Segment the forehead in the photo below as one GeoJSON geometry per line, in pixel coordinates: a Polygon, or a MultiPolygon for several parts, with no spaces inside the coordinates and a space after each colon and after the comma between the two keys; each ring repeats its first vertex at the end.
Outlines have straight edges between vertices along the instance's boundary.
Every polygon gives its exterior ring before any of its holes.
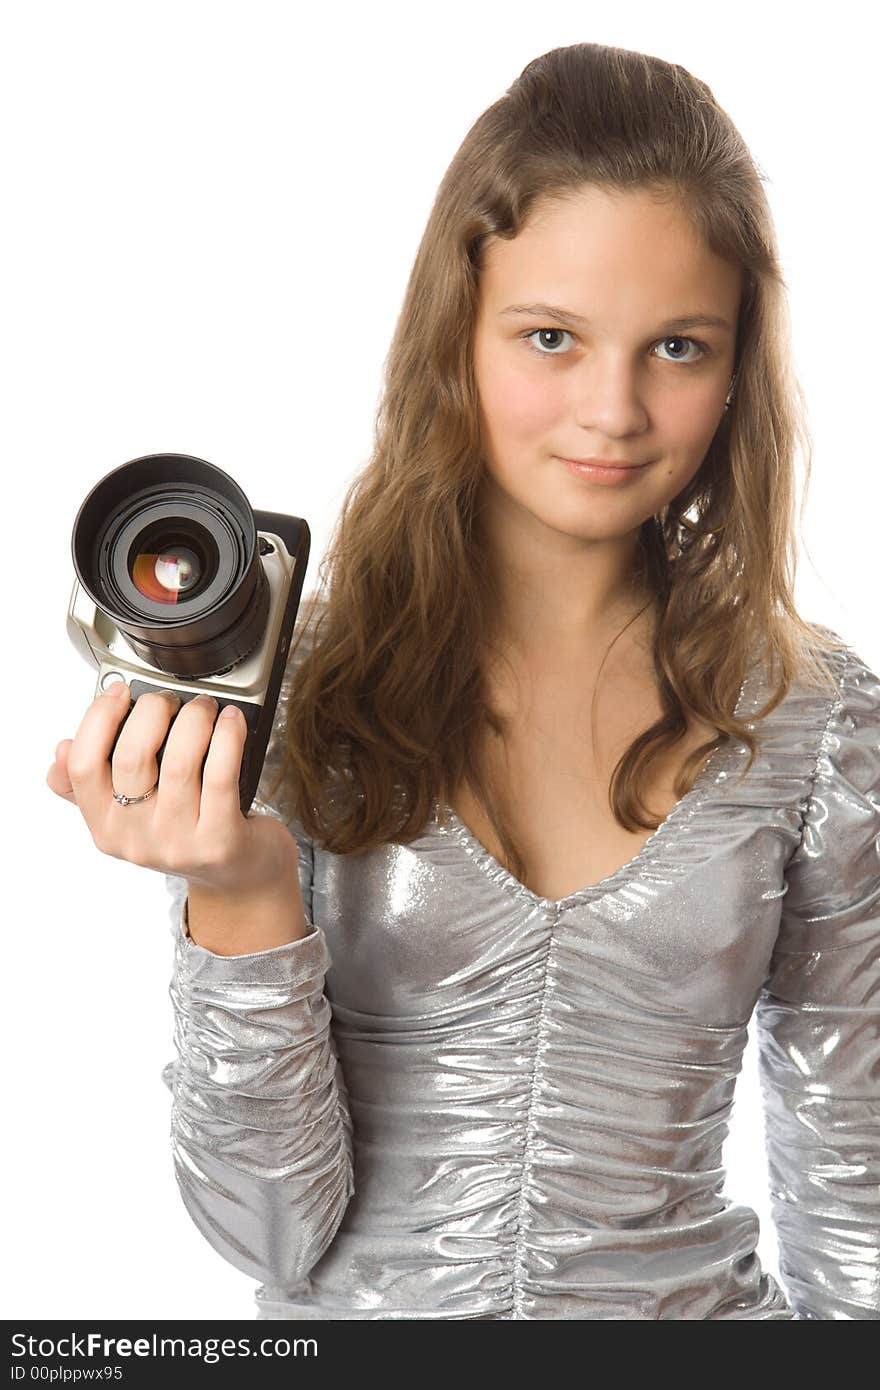
{"type": "Polygon", "coordinates": [[[597,317],[645,310],[670,317],[684,309],[735,313],[741,286],[741,270],[705,246],[683,209],[672,201],[641,191],[620,193],[590,188],[539,203],[515,239],[491,237],[484,243],[481,273],[481,299],[485,307],[498,311],[513,300],[551,302],[597,317]]]}

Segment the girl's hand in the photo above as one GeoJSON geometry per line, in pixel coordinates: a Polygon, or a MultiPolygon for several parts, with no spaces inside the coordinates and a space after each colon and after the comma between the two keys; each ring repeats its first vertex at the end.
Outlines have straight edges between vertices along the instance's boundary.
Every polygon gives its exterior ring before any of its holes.
{"type": "Polygon", "coordinates": [[[218,720],[216,701],[202,695],[184,704],[169,692],[150,692],[138,697],[109,760],[114,739],[131,702],[128,685],[120,680],[94,700],[84,715],[74,739],[60,742],[45,781],[52,792],[79,807],[99,851],[158,872],[175,874],[212,889],[242,895],[252,890],[264,892],[275,876],[288,876],[297,862],[297,843],[285,826],[273,817],[259,814],[245,817],[240,810],[239,775],[248,726],[240,710],[218,720]],[[114,800],[113,791],[136,798],[158,781],[157,791],[146,802],[123,806],[114,800]],[[167,736],[160,772],[155,755],[167,736]]]}

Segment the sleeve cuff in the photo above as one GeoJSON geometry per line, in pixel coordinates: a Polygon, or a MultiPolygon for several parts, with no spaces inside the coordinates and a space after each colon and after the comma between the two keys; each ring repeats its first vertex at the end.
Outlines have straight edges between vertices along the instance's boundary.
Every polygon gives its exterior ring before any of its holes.
{"type": "Polygon", "coordinates": [[[205,947],[196,944],[189,935],[186,920],[186,906],[185,902],[177,923],[177,946],[185,961],[187,970],[192,978],[205,983],[233,983],[245,981],[256,984],[294,984],[311,980],[325,973],[332,962],[323,930],[308,919],[306,936],[260,951],[228,956],[215,954],[205,947]]]}

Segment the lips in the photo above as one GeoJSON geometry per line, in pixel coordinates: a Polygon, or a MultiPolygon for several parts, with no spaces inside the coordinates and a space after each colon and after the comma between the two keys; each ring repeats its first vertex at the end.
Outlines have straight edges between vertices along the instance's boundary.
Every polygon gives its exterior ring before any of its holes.
{"type": "Polygon", "coordinates": [[[559,456],[563,461],[582,466],[589,466],[605,468],[613,468],[628,469],[646,466],[643,464],[636,464],[614,459],[586,458],[571,458],[563,456],[559,456]]]}
{"type": "Polygon", "coordinates": [[[647,465],[620,465],[585,463],[576,463],[559,457],[558,461],[562,462],[570,476],[578,478],[585,482],[603,486],[625,486],[631,474],[642,471],[647,465]]]}

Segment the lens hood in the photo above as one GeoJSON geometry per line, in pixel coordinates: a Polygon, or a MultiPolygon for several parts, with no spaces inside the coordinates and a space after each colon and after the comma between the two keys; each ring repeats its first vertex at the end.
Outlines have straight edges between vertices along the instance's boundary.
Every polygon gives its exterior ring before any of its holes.
{"type": "Polygon", "coordinates": [[[153,454],[136,459],[107,474],[84,499],[73,526],[71,548],[76,577],[100,610],[119,628],[135,651],[161,671],[184,677],[201,677],[226,671],[254,649],[266,624],[270,594],[260,560],[255,517],[243,490],[228,474],[204,460],[181,454],[153,454]]]}

